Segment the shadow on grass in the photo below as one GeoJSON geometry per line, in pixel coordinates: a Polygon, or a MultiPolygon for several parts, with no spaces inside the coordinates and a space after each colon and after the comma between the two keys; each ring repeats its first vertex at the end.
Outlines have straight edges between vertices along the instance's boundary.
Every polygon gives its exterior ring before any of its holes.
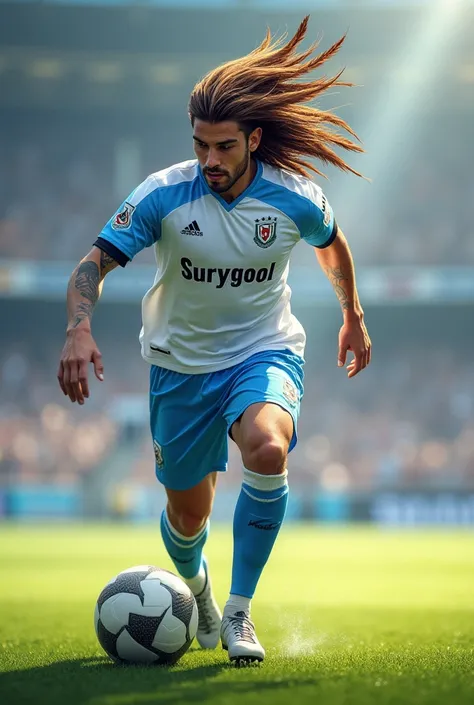
{"type": "Polygon", "coordinates": [[[253,668],[240,672],[242,677],[237,680],[231,679],[215,680],[221,672],[234,670],[228,661],[188,667],[130,666],[117,666],[106,657],[93,657],[61,661],[40,667],[8,672],[0,675],[0,700],[4,703],[19,705],[23,703],[46,703],[50,705],[76,705],[83,704],[112,705],[116,703],[122,705],[148,705],[164,703],[172,705],[185,702],[218,703],[233,697],[240,699],[250,692],[263,694],[289,684],[284,679],[272,680],[256,680],[253,668]]]}

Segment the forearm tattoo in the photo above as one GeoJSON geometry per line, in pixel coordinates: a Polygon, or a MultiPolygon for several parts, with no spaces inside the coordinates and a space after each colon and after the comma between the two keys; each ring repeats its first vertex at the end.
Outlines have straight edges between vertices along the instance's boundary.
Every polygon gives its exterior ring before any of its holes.
{"type": "Polygon", "coordinates": [[[87,300],[78,304],[75,319],[72,324],[72,328],[76,328],[80,322],[87,318],[91,319],[93,310],[99,297],[99,292],[100,278],[99,269],[96,263],[91,261],[85,261],[78,268],[75,279],[74,284],[75,289],[80,292],[80,296],[87,300]]]}
{"type": "Polygon", "coordinates": [[[348,295],[344,287],[343,282],[348,281],[346,276],[340,267],[332,268],[334,267],[326,267],[326,273],[334,289],[343,310],[347,310],[350,304],[348,295]]]}

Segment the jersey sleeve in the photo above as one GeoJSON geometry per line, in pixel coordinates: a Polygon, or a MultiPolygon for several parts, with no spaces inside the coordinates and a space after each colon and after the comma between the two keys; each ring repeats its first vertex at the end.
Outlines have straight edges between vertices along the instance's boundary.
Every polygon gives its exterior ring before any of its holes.
{"type": "Polygon", "coordinates": [[[306,197],[308,201],[308,208],[301,233],[301,237],[310,244],[318,248],[324,248],[329,246],[334,240],[337,234],[337,226],[332,209],[321,188],[311,181],[308,181],[307,188],[306,197]]]}
{"type": "Polygon", "coordinates": [[[105,226],[94,244],[101,249],[105,250],[123,266],[142,250],[152,245],[161,238],[161,222],[159,190],[155,177],[151,175],[134,190],[127,199],[123,202],[118,210],[105,226]],[[119,257],[118,253],[122,253],[124,257],[119,257]]]}

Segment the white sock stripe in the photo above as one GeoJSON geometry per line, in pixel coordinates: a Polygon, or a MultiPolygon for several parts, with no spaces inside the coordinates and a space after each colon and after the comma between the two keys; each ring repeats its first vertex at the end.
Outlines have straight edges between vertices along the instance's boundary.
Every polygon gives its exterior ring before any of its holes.
{"type": "Polygon", "coordinates": [[[251,471],[244,467],[243,470],[243,481],[248,485],[254,489],[257,489],[263,491],[269,491],[281,488],[288,484],[287,478],[288,476],[288,472],[286,468],[283,473],[276,475],[264,475],[251,471]]]}
{"type": "Polygon", "coordinates": [[[174,544],[183,548],[193,548],[201,539],[208,527],[209,519],[196,536],[188,537],[184,536],[173,527],[168,517],[166,509],[165,508],[164,515],[165,525],[170,538],[174,544]]]}
{"type": "Polygon", "coordinates": [[[205,524],[201,530],[194,536],[188,537],[180,533],[171,523],[168,516],[166,508],[164,514],[166,523],[171,533],[177,538],[185,542],[193,541],[201,537],[206,530],[210,521],[208,519],[205,524]]]}
{"type": "Polygon", "coordinates": [[[166,526],[167,531],[170,539],[176,546],[181,548],[188,549],[194,548],[201,539],[202,537],[202,531],[197,537],[191,537],[193,541],[188,541],[178,540],[173,536],[173,532],[171,531],[169,526],[166,526]]]}
{"type": "Polygon", "coordinates": [[[288,491],[288,489],[283,493],[277,497],[271,498],[262,498],[256,497],[247,490],[243,484],[241,490],[251,498],[256,501],[264,503],[269,503],[277,501],[281,499],[288,491]]]}

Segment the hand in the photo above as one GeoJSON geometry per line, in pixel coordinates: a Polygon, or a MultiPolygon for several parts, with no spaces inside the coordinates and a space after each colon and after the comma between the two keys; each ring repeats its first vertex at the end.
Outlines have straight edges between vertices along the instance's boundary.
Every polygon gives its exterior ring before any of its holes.
{"type": "Polygon", "coordinates": [[[344,323],[340,330],[339,341],[338,366],[343,366],[346,361],[347,351],[353,351],[354,358],[349,364],[347,368],[349,378],[353,377],[370,363],[371,357],[371,342],[363,318],[363,313],[350,315],[345,318],[344,323]]]}
{"type": "Polygon", "coordinates": [[[88,375],[88,363],[93,362],[96,377],[103,382],[103,372],[102,357],[92,336],[90,331],[82,329],[72,329],[67,332],[67,338],[61,355],[58,373],[59,384],[64,394],[70,398],[71,402],[78,402],[81,406],[89,396],[88,375]]]}

